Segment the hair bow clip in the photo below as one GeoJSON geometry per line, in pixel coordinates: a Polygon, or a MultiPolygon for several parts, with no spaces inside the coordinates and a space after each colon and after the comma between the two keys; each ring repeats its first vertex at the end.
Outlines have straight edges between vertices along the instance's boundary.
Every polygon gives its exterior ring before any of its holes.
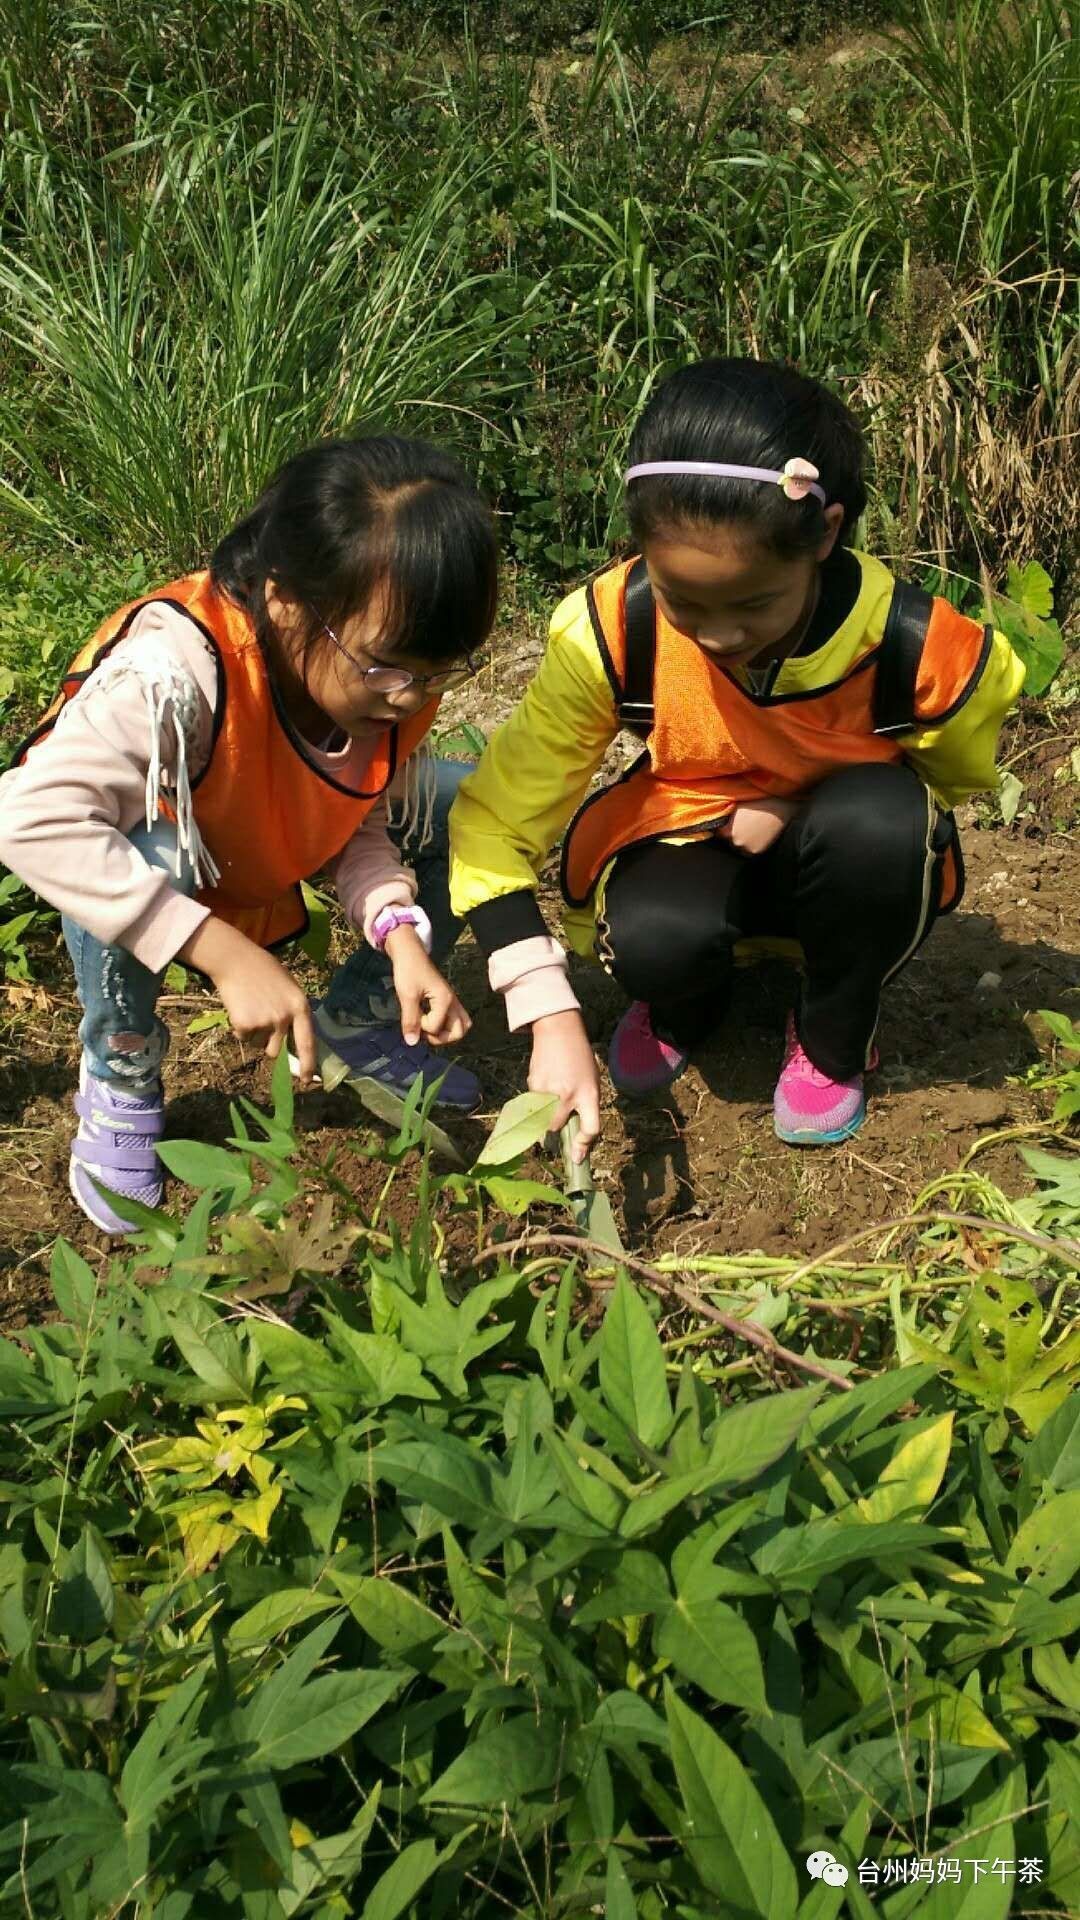
{"type": "Polygon", "coordinates": [[[786,462],[779,484],[788,499],[798,501],[806,498],[819,478],[819,471],[813,464],[801,458],[796,457],[786,462]]]}

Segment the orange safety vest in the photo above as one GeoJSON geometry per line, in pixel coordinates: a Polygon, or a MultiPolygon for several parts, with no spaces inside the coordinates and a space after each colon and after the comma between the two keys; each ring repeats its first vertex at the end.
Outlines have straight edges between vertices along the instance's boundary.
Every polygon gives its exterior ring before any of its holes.
{"type": "MultiPolygon", "coordinates": [[[[883,644],[871,645],[838,681],[814,691],[777,697],[753,695],[691,640],[672,627],[647,597],[652,647],[652,697],[645,713],[646,750],[618,780],[584,802],[567,830],[562,859],[562,890],[570,907],[585,906],[611,858],[630,846],[655,839],[711,835],[739,804],[764,798],[797,796],[846,765],[900,761],[904,750],[897,733],[941,722],[961,705],[978,678],[992,642],[992,631],[958,613],[947,601],[903,589],[924,607],[911,674],[913,697],[906,727],[875,731],[875,688],[883,663],[883,644]]],[[[633,725],[635,702],[628,700],[627,581],[636,566],[638,587],[644,582],[640,561],[616,563],[591,581],[587,594],[594,633],[623,723],[633,725]]],[[[963,878],[955,828],[944,856],[941,911],[957,904],[963,878]]]]}
{"type": "Polygon", "coordinates": [[[299,884],[337,855],[386,790],[396,770],[428,732],[440,702],[434,700],[378,738],[361,792],[346,787],[311,763],[285,723],[279,697],[251,617],[201,571],[177,580],[113,613],[75,657],[48,712],[14,757],[18,765],[52,729],[60,712],[125,635],[140,608],[151,603],[169,605],[187,616],[211,645],[219,670],[209,763],[191,783],[195,823],[221,874],[217,884],[198,890],[197,899],[261,946],[271,947],[305,933],[309,920],[299,884]]]}

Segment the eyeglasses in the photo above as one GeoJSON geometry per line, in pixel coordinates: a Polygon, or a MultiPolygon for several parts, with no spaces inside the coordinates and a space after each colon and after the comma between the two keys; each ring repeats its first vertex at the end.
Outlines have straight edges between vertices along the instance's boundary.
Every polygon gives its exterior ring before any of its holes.
{"type": "Polygon", "coordinates": [[[406,669],[380,663],[365,667],[343,644],[330,627],[324,621],[322,629],[342,654],[358,671],[366,686],[373,692],[389,693],[400,692],[414,686],[441,693],[464,685],[479,672],[485,660],[466,655],[466,665],[430,675],[414,675],[406,669]]]}

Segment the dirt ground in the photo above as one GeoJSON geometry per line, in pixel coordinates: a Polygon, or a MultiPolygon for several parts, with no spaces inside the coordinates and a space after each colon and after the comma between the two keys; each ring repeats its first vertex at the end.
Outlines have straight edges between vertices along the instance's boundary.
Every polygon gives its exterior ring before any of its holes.
{"type": "MultiPolygon", "coordinates": [[[[849,1146],[812,1151],[787,1148],[772,1133],[771,1104],[786,1016],[797,981],[792,969],[776,961],[740,970],[728,1017],[675,1086],[659,1100],[631,1102],[616,1097],[605,1074],[604,1133],[593,1158],[597,1179],[610,1193],[628,1246],[687,1254],[755,1250],[816,1253],[860,1227],[904,1210],[925,1185],[956,1166],[980,1136],[1046,1119],[1053,1097],[1022,1084],[1029,1068],[1047,1057],[1048,1039],[1033,1016],[1042,1008],[1080,1012],[1080,930],[1076,910],[1076,852],[1068,835],[1035,840],[969,824],[964,836],[969,880],[963,908],[939,922],[926,946],[886,993],[878,1036],[882,1067],[869,1081],[871,1100],[868,1123],[849,1146]]],[[[481,999],[485,979],[473,948],[463,951],[458,979],[477,1015],[472,1037],[494,1099],[507,1098],[523,1085],[528,1049],[502,1032],[500,1009],[481,999]]],[[[574,978],[593,1037],[602,1053],[625,1000],[598,968],[581,967],[574,978]]],[[[1013,1193],[1023,1191],[1025,1170],[1011,1141],[979,1154],[978,1170],[1013,1193]]]]}
{"type": "MultiPolygon", "coordinates": [[[[924,1185],[955,1166],[981,1136],[1046,1118],[1052,1097],[1023,1084],[1028,1070],[1049,1052],[1034,1016],[1041,1007],[1077,1014],[1080,976],[1075,835],[1055,827],[1055,770],[1069,752],[1060,735],[1053,744],[1035,743],[1036,772],[1026,769],[1036,814],[1008,829],[981,824],[972,809],[964,827],[969,886],[961,911],[942,921],[906,972],[886,993],[868,1123],[851,1145],[803,1152],[781,1145],[772,1132],[770,1102],[794,975],[775,961],[740,972],[729,1018],[676,1086],[655,1103],[617,1102],[606,1080],[604,1134],[593,1159],[598,1182],[611,1193],[627,1243],[656,1252],[819,1251],[862,1225],[903,1211],[924,1185]]],[[[41,955],[37,982],[8,988],[0,1040],[0,1324],[16,1326],[49,1310],[48,1261],[57,1234],[66,1235],[91,1261],[105,1258],[100,1241],[67,1195],[67,1149],[78,1057],[78,1011],[62,949],[41,955]]],[[[190,1037],[186,1027],[209,1003],[204,995],[167,996],[161,1005],[175,1041],[167,1070],[170,1136],[222,1141],[229,1135],[229,1099],[266,1096],[266,1063],[242,1059],[238,1041],[221,1028],[190,1037]]],[[[477,949],[465,939],[450,969],[476,1023],[466,1053],[489,1093],[484,1114],[452,1126],[470,1157],[499,1106],[525,1084],[526,1042],[507,1036],[477,949]]],[[[335,1154],[335,1173],[363,1196],[372,1193],[373,1166],[362,1156],[355,1100],[343,1092],[310,1094],[298,1106],[305,1150],[316,1161],[335,1154]]],[[[575,975],[591,1032],[602,1050],[622,1004],[618,991],[597,968],[581,967],[575,975]]],[[[1003,1141],[979,1156],[978,1168],[1008,1191],[1022,1191],[1024,1170],[1012,1141],[1003,1141]]]]}

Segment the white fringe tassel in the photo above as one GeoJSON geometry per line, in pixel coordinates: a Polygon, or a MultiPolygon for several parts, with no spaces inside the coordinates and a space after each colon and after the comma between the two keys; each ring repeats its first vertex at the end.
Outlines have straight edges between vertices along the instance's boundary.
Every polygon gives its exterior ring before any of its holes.
{"type": "MultiPolygon", "coordinates": [[[[136,672],[145,695],[150,728],[150,759],[147,773],[145,817],[148,830],[161,814],[163,790],[167,793],[177,817],[177,878],[181,877],[180,855],[187,853],[197,889],[215,886],[221,872],[204,842],[196,822],[188,766],[189,737],[194,735],[198,717],[198,690],[189,676],[177,670],[175,664],[166,654],[155,660],[140,660],[138,667],[126,660],[103,666],[95,676],[95,683],[104,689],[110,680],[136,672]],[[176,747],[176,769],[172,778],[162,764],[162,733],[171,707],[176,747]]],[[[404,762],[401,799],[387,799],[390,824],[401,831],[403,848],[414,843],[419,852],[432,843],[437,792],[437,763],[430,745],[425,742],[404,762]]]]}
{"type": "Polygon", "coordinates": [[[405,762],[403,788],[400,800],[388,800],[388,814],[391,826],[401,831],[403,848],[416,840],[416,850],[421,851],[432,842],[434,830],[433,818],[437,791],[437,773],[435,756],[426,740],[405,762]]]}
{"type": "Polygon", "coordinates": [[[220,870],[204,842],[195,818],[188,766],[188,736],[194,734],[198,717],[198,690],[189,676],[177,671],[173,662],[165,655],[159,661],[140,662],[137,669],[129,661],[117,661],[114,668],[105,667],[95,681],[104,689],[110,680],[136,672],[145,697],[150,727],[150,753],[145,792],[145,822],[148,830],[161,815],[163,788],[176,814],[177,844],[176,878],[182,877],[181,855],[188,855],[196,888],[213,888],[220,879],[220,870]],[[172,778],[162,764],[162,732],[171,708],[176,746],[176,769],[172,778]]]}

